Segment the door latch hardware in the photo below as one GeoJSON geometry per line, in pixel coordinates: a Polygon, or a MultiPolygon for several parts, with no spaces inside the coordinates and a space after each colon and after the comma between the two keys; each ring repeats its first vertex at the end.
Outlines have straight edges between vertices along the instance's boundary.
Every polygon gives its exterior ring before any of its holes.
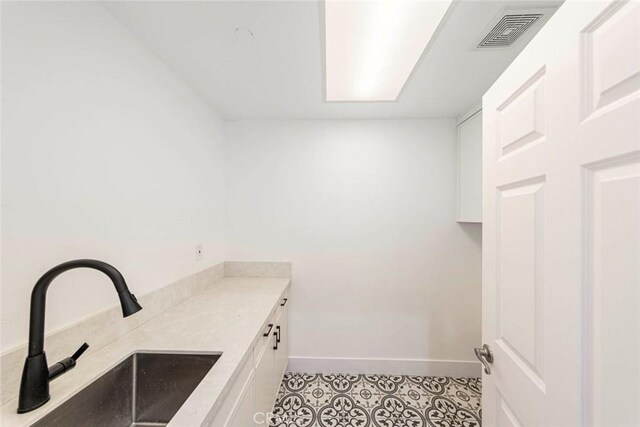
{"type": "Polygon", "coordinates": [[[482,348],[474,348],[474,352],[479,361],[483,364],[485,374],[490,375],[491,373],[491,369],[489,365],[493,363],[494,359],[493,354],[490,348],[487,344],[484,344],[482,348]]]}

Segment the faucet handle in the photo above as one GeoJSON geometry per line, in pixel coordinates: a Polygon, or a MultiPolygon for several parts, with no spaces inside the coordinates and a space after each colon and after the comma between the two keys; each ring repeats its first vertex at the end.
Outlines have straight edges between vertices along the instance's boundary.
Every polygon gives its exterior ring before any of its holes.
{"type": "Polygon", "coordinates": [[[89,347],[88,343],[84,342],[80,347],[71,357],[74,361],[78,359],[89,347]]]}
{"type": "Polygon", "coordinates": [[[86,342],[70,357],[65,358],[53,365],[48,368],[49,374],[49,380],[52,380],[75,367],[77,359],[88,349],[89,346],[86,342]]]}

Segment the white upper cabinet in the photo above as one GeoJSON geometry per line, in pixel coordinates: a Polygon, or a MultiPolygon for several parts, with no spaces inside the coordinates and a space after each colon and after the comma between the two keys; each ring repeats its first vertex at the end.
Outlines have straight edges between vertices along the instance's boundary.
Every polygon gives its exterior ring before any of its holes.
{"type": "Polygon", "coordinates": [[[458,192],[457,221],[468,223],[482,223],[482,112],[479,104],[458,118],[458,192]]]}

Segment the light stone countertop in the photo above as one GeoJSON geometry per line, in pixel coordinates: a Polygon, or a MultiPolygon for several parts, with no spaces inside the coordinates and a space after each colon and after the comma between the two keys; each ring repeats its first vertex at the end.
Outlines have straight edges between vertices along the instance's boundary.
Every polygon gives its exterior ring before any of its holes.
{"type": "MultiPolygon", "coordinates": [[[[51,400],[41,408],[26,414],[16,414],[17,397],[1,406],[1,425],[6,427],[28,425],[45,415],[130,355],[136,351],[171,351],[222,352],[222,355],[171,421],[170,426],[198,426],[210,422],[231,386],[244,360],[251,357],[254,342],[260,335],[270,315],[290,285],[290,278],[224,278],[203,291],[180,303],[95,352],[82,357],[75,368],[50,383],[51,400]]],[[[91,337],[87,336],[85,340],[91,344],[91,337]]]]}

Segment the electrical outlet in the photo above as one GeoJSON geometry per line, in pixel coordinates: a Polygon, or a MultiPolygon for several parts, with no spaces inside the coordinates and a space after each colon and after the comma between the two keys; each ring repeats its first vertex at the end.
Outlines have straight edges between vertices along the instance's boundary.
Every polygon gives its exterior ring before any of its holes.
{"type": "Polygon", "coordinates": [[[202,244],[196,244],[195,249],[195,260],[197,261],[202,260],[203,256],[203,249],[202,244]]]}

